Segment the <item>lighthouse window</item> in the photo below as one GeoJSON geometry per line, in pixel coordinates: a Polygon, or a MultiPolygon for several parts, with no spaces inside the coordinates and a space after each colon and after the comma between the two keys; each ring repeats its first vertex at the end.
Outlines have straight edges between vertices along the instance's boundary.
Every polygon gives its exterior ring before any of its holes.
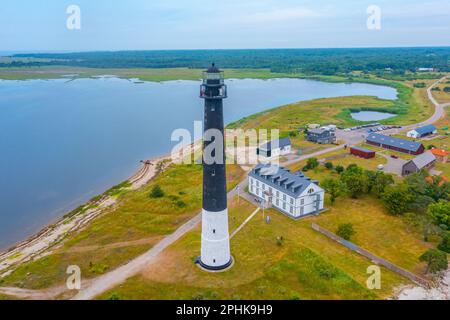
{"type": "Polygon", "coordinates": [[[216,259],[213,259],[213,263],[216,263],[216,259]]]}
{"type": "Polygon", "coordinates": [[[215,107],[214,104],[211,108],[211,111],[214,112],[215,111],[215,107]]]}
{"type": "Polygon", "coordinates": [[[217,233],[216,232],[215,228],[214,230],[213,228],[213,234],[217,233]]]}
{"type": "Polygon", "coordinates": [[[211,171],[211,176],[214,176],[212,177],[216,176],[216,171],[214,170],[211,171]]]}

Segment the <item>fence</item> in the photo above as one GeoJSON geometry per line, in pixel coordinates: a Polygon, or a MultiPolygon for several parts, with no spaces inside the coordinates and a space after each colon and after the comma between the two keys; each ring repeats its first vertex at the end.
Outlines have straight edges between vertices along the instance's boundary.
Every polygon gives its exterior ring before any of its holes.
{"type": "Polygon", "coordinates": [[[322,228],[316,224],[312,224],[312,228],[316,231],[339,243],[349,249],[369,259],[373,262],[377,264],[381,265],[392,271],[397,273],[409,279],[419,285],[428,288],[429,284],[427,280],[416,275],[386,260],[376,256],[368,251],[346,240],[327,230],[322,228]]]}

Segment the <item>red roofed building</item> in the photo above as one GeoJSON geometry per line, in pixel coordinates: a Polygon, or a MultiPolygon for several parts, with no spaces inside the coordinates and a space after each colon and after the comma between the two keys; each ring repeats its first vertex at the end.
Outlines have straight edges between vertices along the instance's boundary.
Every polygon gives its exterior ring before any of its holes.
{"type": "Polygon", "coordinates": [[[444,163],[448,162],[450,153],[442,149],[432,149],[431,151],[435,157],[436,157],[438,161],[444,163]]]}

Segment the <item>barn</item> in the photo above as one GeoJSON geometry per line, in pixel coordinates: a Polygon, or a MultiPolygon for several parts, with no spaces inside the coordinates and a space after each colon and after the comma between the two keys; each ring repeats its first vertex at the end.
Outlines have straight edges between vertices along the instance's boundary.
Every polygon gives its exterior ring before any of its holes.
{"type": "Polygon", "coordinates": [[[402,169],[402,175],[405,176],[414,173],[418,172],[423,169],[427,169],[428,170],[432,168],[435,164],[437,159],[436,158],[431,152],[427,152],[409,161],[405,164],[404,165],[402,169]]]}
{"type": "Polygon", "coordinates": [[[424,137],[430,135],[437,134],[438,130],[437,129],[434,125],[427,125],[408,132],[407,135],[407,137],[416,139],[424,137]]]}
{"type": "Polygon", "coordinates": [[[376,156],[376,152],[375,151],[359,147],[351,147],[350,152],[353,155],[367,159],[373,158],[376,156]]]}
{"type": "Polygon", "coordinates": [[[424,145],[418,142],[406,140],[404,139],[387,136],[375,133],[371,133],[367,138],[366,143],[374,146],[396,151],[408,154],[417,155],[424,153],[425,149],[424,145]]]}

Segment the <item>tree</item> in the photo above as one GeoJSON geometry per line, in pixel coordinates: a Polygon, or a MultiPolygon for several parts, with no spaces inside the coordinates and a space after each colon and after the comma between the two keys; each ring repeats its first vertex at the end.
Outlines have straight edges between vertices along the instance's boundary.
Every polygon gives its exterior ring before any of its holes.
{"type": "Polygon", "coordinates": [[[338,174],[342,174],[345,170],[343,166],[339,165],[335,167],[335,170],[338,174]]]}
{"type": "Polygon", "coordinates": [[[332,170],[333,168],[334,167],[332,162],[327,162],[326,161],[325,166],[328,170],[332,170]]]}
{"type": "Polygon", "coordinates": [[[150,195],[151,198],[160,198],[164,197],[165,194],[161,187],[158,185],[157,185],[152,188],[150,195]]]}
{"type": "Polygon", "coordinates": [[[372,187],[371,186],[371,190],[379,199],[384,192],[387,186],[394,184],[394,180],[392,176],[392,175],[383,173],[385,172],[376,172],[372,187]]]}
{"type": "Polygon", "coordinates": [[[368,184],[368,178],[364,173],[363,169],[355,165],[350,165],[341,175],[341,180],[345,185],[348,192],[352,198],[356,198],[362,194],[367,192],[368,184]]]}
{"type": "Polygon", "coordinates": [[[426,273],[430,272],[432,273],[436,273],[440,271],[445,270],[448,268],[448,260],[447,255],[445,252],[435,249],[428,249],[424,254],[420,256],[419,260],[423,262],[427,262],[427,266],[426,273]]]}
{"type": "Polygon", "coordinates": [[[326,179],[322,182],[321,186],[323,186],[327,193],[330,194],[331,199],[331,203],[334,204],[336,199],[344,193],[344,187],[341,181],[340,181],[336,179],[326,179]]]}
{"type": "Polygon", "coordinates": [[[427,212],[430,217],[435,220],[437,224],[447,225],[447,228],[450,228],[450,202],[445,200],[440,200],[439,202],[430,204],[428,207],[428,211],[427,212]]]}
{"type": "Polygon", "coordinates": [[[346,223],[348,224],[343,224],[339,225],[337,231],[337,235],[346,240],[350,240],[352,236],[356,233],[353,228],[353,225],[350,223],[346,223]]]}
{"type": "Polygon", "coordinates": [[[450,253],[450,237],[449,233],[446,233],[442,238],[442,240],[440,244],[438,245],[438,249],[447,253],[450,253]]]}
{"type": "Polygon", "coordinates": [[[305,165],[309,168],[307,169],[314,169],[318,167],[319,163],[317,159],[318,158],[309,158],[307,161],[307,165],[305,165]]]}
{"type": "Polygon", "coordinates": [[[411,203],[414,199],[413,194],[409,190],[408,186],[404,184],[398,185],[392,186],[394,185],[387,186],[382,196],[382,202],[392,215],[400,215],[406,213],[410,207],[411,203]]]}

